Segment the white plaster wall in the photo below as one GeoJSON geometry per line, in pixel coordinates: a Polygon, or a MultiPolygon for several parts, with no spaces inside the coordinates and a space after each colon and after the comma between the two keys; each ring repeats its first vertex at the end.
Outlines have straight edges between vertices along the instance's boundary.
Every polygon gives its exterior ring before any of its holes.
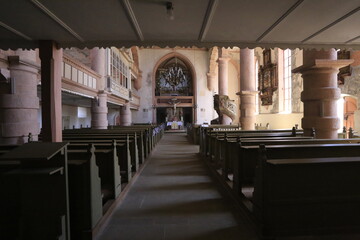
{"type": "Polygon", "coordinates": [[[207,78],[206,74],[208,71],[208,51],[200,49],[170,49],[172,48],[160,49],[139,49],[139,67],[143,73],[142,86],[138,93],[141,98],[140,107],[139,111],[133,113],[133,123],[144,123],[153,122],[154,116],[154,111],[152,107],[153,103],[153,93],[154,91],[152,82],[154,81],[153,77],[153,73],[155,65],[163,56],[174,51],[184,56],[191,62],[195,69],[195,79],[197,87],[196,92],[197,98],[196,102],[197,106],[196,110],[197,118],[197,123],[209,122],[214,118],[213,109],[213,100],[212,93],[207,88],[207,78]]]}
{"type": "Polygon", "coordinates": [[[107,117],[108,121],[108,125],[116,125],[116,119],[118,115],[119,117],[120,111],[120,106],[118,109],[112,108],[108,108],[108,112],[107,117]]]}
{"type": "MultiPolygon", "coordinates": [[[[358,99],[358,109],[360,108],[359,100],[360,98],[360,66],[352,66],[351,69],[351,76],[347,77],[345,77],[345,84],[340,86],[341,92],[343,94],[347,94],[354,97],[358,99]]],[[[357,110],[354,114],[354,128],[356,132],[357,130],[357,134],[360,134],[360,110],[357,110]]]]}
{"type": "Polygon", "coordinates": [[[90,108],[86,108],[86,117],[84,118],[78,118],[78,113],[77,109],[79,109],[75,106],[65,105],[62,105],[62,116],[65,117],[69,116],[70,118],[70,123],[69,125],[71,129],[74,125],[76,129],[77,128],[80,128],[81,124],[83,128],[87,127],[91,127],[91,110],[90,108]]]}
{"type": "MultiPolygon", "coordinates": [[[[301,74],[294,74],[293,72],[292,77],[292,112],[295,113],[302,113],[303,111],[303,103],[301,100],[301,93],[303,90],[303,80],[301,74]]],[[[303,62],[303,50],[297,49],[296,49],[292,51],[292,69],[302,66],[303,62]]]]}
{"type": "Polygon", "coordinates": [[[233,121],[232,124],[238,124],[239,122],[239,103],[240,105],[239,96],[235,94],[238,93],[240,90],[240,85],[239,74],[236,68],[233,63],[230,62],[229,64],[228,71],[228,79],[229,83],[228,88],[229,97],[230,99],[235,101],[237,107],[236,108],[236,117],[233,121]]]}
{"type": "Polygon", "coordinates": [[[289,129],[295,126],[295,124],[298,124],[298,127],[301,128],[301,120],[304,114],[300,113],[293,113],[289,114],[262,114],[256,115],[256,124],[260,124],[265,127],[268,122],[270,125],[270,129],[289,129]]]}
{"type": "Polygon", "coordinates": [[[360,110],[358,110],[354,112],[354,130],[356,133],[356,135],[359,135],[360,133],[360,110]]]}

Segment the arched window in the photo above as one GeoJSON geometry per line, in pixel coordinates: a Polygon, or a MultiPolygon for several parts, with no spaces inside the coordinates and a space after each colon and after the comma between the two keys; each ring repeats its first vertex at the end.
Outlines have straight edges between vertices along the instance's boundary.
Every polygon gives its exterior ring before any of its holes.
{"type": "Polygon", "coordinates": [[[193,91],[191,75],[190,71],[186,64],[180,59],[176,57],[173,57],[163,62],[158,68],[156,72],[156,77],[155,96],[193,96],[193,91]]]}

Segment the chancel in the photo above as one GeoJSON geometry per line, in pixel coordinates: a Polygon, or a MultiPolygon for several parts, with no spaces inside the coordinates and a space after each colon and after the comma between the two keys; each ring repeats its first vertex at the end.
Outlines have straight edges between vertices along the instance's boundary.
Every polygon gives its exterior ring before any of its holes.
{"type": "Polygon", "coordinates": [[[186,239],[287,239],[291,240],[360,239],[359,197],[360,173],[360,114],[358,100],[360,96],[360,33],[358,25],[360,14],[360,0],[338,1],[282,0],[266,1],[207,0],[199,1],[180,0],[166,1],[123,0],[119,1],[83,0],[64,1],[28,0],[26,1],[2,1],[0,22],[0,239],[15,240],[161,239],[165,240],[186,239]]]}

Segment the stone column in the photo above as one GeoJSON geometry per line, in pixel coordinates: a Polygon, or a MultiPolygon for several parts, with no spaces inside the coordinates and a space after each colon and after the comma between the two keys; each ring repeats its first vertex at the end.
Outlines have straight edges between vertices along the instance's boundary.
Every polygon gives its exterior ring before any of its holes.
{"type": "MultiPolygon", "coordinates": [[[[228,97],[228,63],[230,59],[228,56],[227,50],[223,49],[222,47],[219,51],[218,65],[219,69],[218,75],[219,75],[218,87],[219,95],[227,95],[228,97]]],[[[221,119],[219,119],[222,125],[229,125],[232,121],[232,119],[228,116],[225,114],[221,114],[223,115],[218,117],[221,119]]]]}
{"type": "Polygon", "coordinates": [[[207,73],[207,86],[210,91],[213,92],[215,91],[216,78],[216,74],[214,73],[207,73]]]}
{"type": "Polygon", "coordinates": [[[107,101],[107,94],[104,90],[106,85],[106,81],[105,77],[106,73],[106,50],[103,48],[99,48],[97,47],[90,50],[91,68],[98,73],[101,77],[97,83],[98,95],[92,102],[91,117],[91,128],[96,129],[107,129],[108,125],[108,121],[107,116],[108,112],[107,101]]]}
{"type": "Polygon", "coordinates": [[[246,48],[240,50],[240,92],[236,94],[240,96],[240,123],[243,130],[255,130],[255,111],[256,113],[255,98],[257,93],[256,89],[255,76],[255,68],[254,49],[250,49],[246,48]]]}
{"type": "Polygon", "coordinates": [[[48,40],[43,40],[39,42],[39,50],[41,62],[41,83],[42,95],[41,99],[42,109],[42,140],[45,142],[62,142],[62,109],[61,86],[61,73],[62,69],[63,53],[62,49],[57,49],[55,42],[48,40]]]}
{"type": "Polygon", "coordinates": [[[28,141],[28,136],[30,132],[32,136],[32,140],[36,141],[38,137],[39,131],[38,113],[39,109],[39,100],[37,96],[37,92],[38,74],[40,67],[38,63],[36,63],[36,51],[22,51],[20,50],[15,52],[17,55],[8,57],[10,71],[6,69],[0,69],[1,76],[0,81],[0,144],[22,144],[28,141]]]}
{"type": "Polygon", "coordinates": [[[303,54],[303,66],[300,67],[293,70],[294,73],[301,73],[303,78],[303,91],[301,94],[301,99],[304,104],[304,116],[302,119],[302,126],[305,135],[310,136],[312,128],[315,128],[316,138],[323,139],[336,139],[339,127],[339,120],[337,116],[337,100],[341,97],[341,92],[337,85],[337,75],[339,68],[343,67],[352,63],[353,60],[337,60],[337,52],[333,49],[327,51],[305,50],[303,54]]]}
{"type": "Polygon", "coordinates": [[[100,81],[97,82],[97,89],[101,91],[102,91],[105,89],[106,85],[106,81],[105,77],[106,73],[106,49],[96,47],[90,50],[91,68],[92,69],[98,73],[101,77],[100,81]]]}
{"type": "Polygon", "coordinates": [[[94,129],[107,129],[108,125],[107,112],[108,114],[107,99],[107,94],[105,93],[99,93],[97,97],[92,101],[91,116],[91,128],[94,129]]]}
{"type": "Polygon", "coordinates": [[[124,106],[120,107],[120,125],[123,126],[130,126],[132,123],[132,117],[130,107],[130,102],[127,102],[124,106]]]}

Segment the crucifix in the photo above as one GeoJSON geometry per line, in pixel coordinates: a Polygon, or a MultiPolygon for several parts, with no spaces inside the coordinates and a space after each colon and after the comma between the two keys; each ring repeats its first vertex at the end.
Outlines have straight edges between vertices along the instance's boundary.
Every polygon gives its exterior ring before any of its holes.
{"type": "Polygon", "coordinates": [[[176,112],[176,108],[177,104],[181,103],[181,101],[176,98],[172,98],[174,99],[171,99],[168,103],[172,105],[173,105],[174,109],[174,114],[176,112]]]}

